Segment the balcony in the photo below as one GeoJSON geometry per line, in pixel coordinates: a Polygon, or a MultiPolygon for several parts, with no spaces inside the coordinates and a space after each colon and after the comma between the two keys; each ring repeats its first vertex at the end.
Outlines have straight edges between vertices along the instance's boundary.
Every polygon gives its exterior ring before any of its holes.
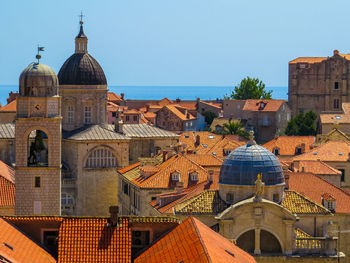
{"type": "Polygon", "coordinates": [[[62,188],[75,188],[76,186],[76,178],[64,178],[66,177],[62,178],[62,188]]]}
{"type": "Polygon", "coordinates": [[[302,254],[307,255],[316,254],[320,255],[321,254],[329,256],[338,254],[337,253],[337,237],[313,237],[309,238],[296,238],[295,243],[293,254],[302,254]]]}

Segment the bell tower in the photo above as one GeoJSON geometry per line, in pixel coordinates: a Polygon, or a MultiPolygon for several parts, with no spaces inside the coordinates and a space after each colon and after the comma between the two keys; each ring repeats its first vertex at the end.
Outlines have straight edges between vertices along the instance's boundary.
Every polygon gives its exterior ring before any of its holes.
{"type": "MultiPolygon", "coordinates": [[[[61,211],[61,122],[61,99],[58,93],[58,79],[56,74],[50,67],[39,62],[40,54],[37,55],[38,62],[32,63],[21,73],[19,81],[19,95],[17,99],[17,113],[15,123],[15,167],[16,171],[15,178],[16,182],[15,215],[60,215],[61,211]]],[[[41,47],[37,51],[44,51],[41,47]]]]}

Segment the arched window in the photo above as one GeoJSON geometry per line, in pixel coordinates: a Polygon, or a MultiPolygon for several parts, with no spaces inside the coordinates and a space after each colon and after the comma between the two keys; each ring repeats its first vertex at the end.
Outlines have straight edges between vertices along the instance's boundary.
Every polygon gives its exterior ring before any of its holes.
{"type": "Polygon", "coordinates": [[[86,168],[108,168],[117,167],[117,160],[113,153],[111,151],[101,148],[103,149],[98,149],[92,152],[89,156],[86,162],[86,168]]]}
{"type": "Polygon", "coordinates": [[[48,137],[46,133],[41,130],[33,130],[28,136],[28,142],[27,165],[30,166],[48,166],[48,137]]]}

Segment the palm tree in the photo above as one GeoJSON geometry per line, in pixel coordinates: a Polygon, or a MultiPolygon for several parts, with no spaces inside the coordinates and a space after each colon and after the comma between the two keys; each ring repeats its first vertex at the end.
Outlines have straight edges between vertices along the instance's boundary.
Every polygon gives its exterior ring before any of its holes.
{"type": "Polygon", "coordinates": [[[248,139],[249,137],[249,133],[245,131],[243,126],[241,122],[239,121],[229,121],[229,123],[224,123],[224,129],[223,133],[226,134],[234,135],[238,135],[248,139]]]}

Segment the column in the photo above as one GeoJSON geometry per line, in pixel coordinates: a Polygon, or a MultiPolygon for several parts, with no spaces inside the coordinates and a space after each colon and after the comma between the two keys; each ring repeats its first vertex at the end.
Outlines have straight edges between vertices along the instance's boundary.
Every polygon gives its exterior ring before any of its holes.
{"type": "Polygon", "coordinates": [[[255,245],[254,254],[259,255],[261,254],[260,243],[260,235],[261,229],[259,228],[255,228],[255,245]]]}

